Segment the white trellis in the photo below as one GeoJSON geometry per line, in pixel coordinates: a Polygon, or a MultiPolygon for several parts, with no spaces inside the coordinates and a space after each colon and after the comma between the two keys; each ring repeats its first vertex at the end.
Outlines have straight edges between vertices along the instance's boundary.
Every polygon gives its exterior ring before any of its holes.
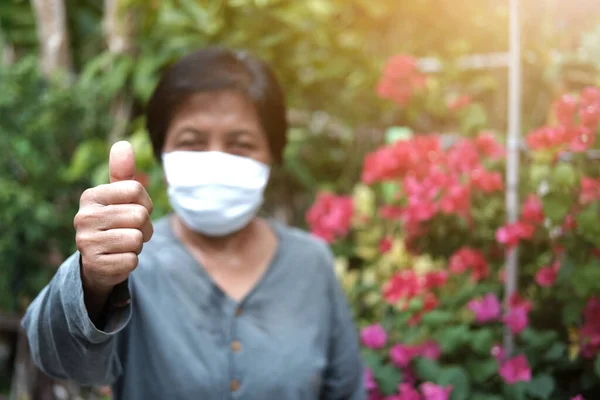
{"type": "MultiPolygon", "coordinates": [[[[521,132],[521,62],[520,33],[519,0],[509,0],[509,57],[508,124],[506,178],[506,206],[508,222],[513,223],[517,221],[519,210],[518,185],[519,169],[519,148],[521,132]]],[[[518,260],[518,246],[508,250],[506,254],[506,269],[504,299],[508,308],[511,295],[515,292],[517,284],[518,260]]],[[[509,328],[505,326],[504,345],[506,354],[511,355],[514,345],[514,338],[509,328]]]]}

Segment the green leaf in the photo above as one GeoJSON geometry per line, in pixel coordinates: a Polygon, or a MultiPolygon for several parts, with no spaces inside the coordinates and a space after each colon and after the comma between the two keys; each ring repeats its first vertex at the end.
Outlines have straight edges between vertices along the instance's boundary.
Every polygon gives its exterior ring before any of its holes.
{"type": "Polygon", "coordinates": [[[562,322],[567,326],[571,326],[576,324],[580,322],[581,315],[581,311],[583,306],[580,301],[574,300],[576,301],[569,301],[562,309],[561,316],[562,314],[562,322]]]}
{"type": "Polygon", "coordinates": [[[484,355],[489,355],[489,353],[494,341],[494,336],[493,331],[489,328],[483,328],[473,333],[470,343],[472,348],[478,353],[484,355]]]}
{"type": "Polygon", "coordinates": [[[551,193],[546,196],[542,197],[541,201],[542,200],[544,215],[550,219],[553,223],[557,224],[561,224],[568,213],[571,205],[570,202],[553,193],[551,193]]]}
{"type": "Polygon", "coordinates": [[[470,390],[470,384],[468,375],[462,367],[450,367],[443,370],[437,381],[438,384],[444,386],[452,385],[452,400],[465,400],[469,398],[470,390]]]}
{"type": "Polygon", "coordinates": [[[498,395],[483,393],[473,393],[470,400],[504,400],[504,397],[498,395]]]}
{"type": "Polygon", "coordinates": [[[441,373],[441,368],[437,362],[437,361],[426,358],[419,357],[413,361],[415,372],[419,378],[425,381],[436,381],[441,373]]]}
{"type": "Polygon", "coordinates": [[[385,182],[381,184],[382,193],[383,197],[385,203],[391,203],[395,200],[399,190],[399,188],[397,184],[390,182],[385,182]]]}
{"type": "Polygon", "coordinates": [[[421,323],[425,325],[433,326],[437,327],[448,323],[453,319],[453,314],[447,311],[437,310],[432,310],[422,316],[421,323]]]}
{"type": "Polygon", "coordinates": [[[565,162],[561,162],[555,167],[552,175],[554,184],[555,183],[560,187],[567,187],[571,188],[576,185],[577,178],[575,170],[572,164],[565,162]]]}
{"type": "Polygon", "coordinates": [[[567,346],[563,343],[559,342],[556,342],[552,344],[551,348],[547,351],[545,355],[545,359],[548,361],[555,361],[559,360],[565,355],[567,350],[567,346]]]}
{"type": "Polygon", "coordinates": [[[555,386],[555,382],[551,376],[546,374],[542,374],[534,377],[531,381],[527,383],[526,388],[527,393],[534,397],[538,399],[548,399],[554,390],[555,386]]]}
{"type": "Polygon", "coordinates": [[[441,344],[442,350],[445,354],[452,353],[470,340],[471,336],[469,329],[467,325],[457,325],[459,326],[449,327],[442,331],[438,335],[437,341],[441,344]]]}
{"type": "Polygon", "coordinates": [[[594,370],[597,376],[600,377],[600,355],[597,355],[595,361],[594,366],[594,370]]]}
{"type": "Polygon", "coordinates": [[[483,383],[496,374],[498,370],[498,364],[495,359],[491,359],[483,360],[470,359],[466,361],[466,366],[469,373],[474,382],[479,383],[483,383]]]}
{"type": "Polygon", "coordinates": [[[525,395],[526,391],[526,383],[522,382],[519,382],[513,385],[504,384],[503,388],[504,398],[506,400],[524,400],[526,399],[525,395]]]}
{"type": "Polygon", "coordinates": [[[597,221],[599,215],[599,204],[595,202],[586,207],[576,216],[577,224],[577,231],[581,233],[584,238],[595,245],[600,247],[600,226],[597,221]]]}
{"type": "Polygon", "coordinates": [[[375,379],[379,385],[379,389],[386,395],[391,395],[395,393],[398,385],[401,381],[401,375],[400,371],[396,368],[390,365],[387,365],[373,370],[373,374],[375,379]]]}
{"type": "Polygon", "coordinates": [[[569,257],[565,256],[561,260],[560,264],[560,268],[558,272],[557,278],[557,282],[567,282],[575,270],[575,266],[571,259],[569,257]]]}

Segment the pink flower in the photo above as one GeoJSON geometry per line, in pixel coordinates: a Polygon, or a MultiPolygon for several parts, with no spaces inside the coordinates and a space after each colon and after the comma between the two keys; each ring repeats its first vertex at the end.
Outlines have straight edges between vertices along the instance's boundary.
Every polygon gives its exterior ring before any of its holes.
{"type": "Polygon", "coordinates": [[[531,239],[535,231],[535,226],[525,222],[521,221],[515,222],[517,223],[507,224],[499,228],[496,233],[496,240],[500,243],[504,245],[509,248],[516,246],[520,240],[527,239],[531,239]]]}
{"type": "Polygon", "coordinates": [[[535,280],[538,285],[542,287],[549,287],[553,285],[557,278],[560,265],[559,261],[555,261],[552,265],[540,268],[537,272],[535,276],[535,280]]]}
{"type": "Polygon", "coordinates": [[[522,217],[524,221],[529,223],[536,224],[542,223],[544,220],[544,216],[542,203],[538,196],[534,194],[530,194],[523,205],[522,210],[522,217]]]}
{"type": "Polygon", "coordinates": [[[583,342],[582,351],[582,355],[586,358],[592,358],[599,354],[600,354],[600,297],[591,297],[588,301],[584,309],[583,316],[584,323],[581,329],[580,334],[583,342]]]}
{"type": "Polygon", "coordinates": [[[424,400],[449,400],[451,393],[453,389],[452,384],[445,387],[440,386],[430,382],[426,382],[422,384],[421,383],[420,388],[421,392],[423,395],[424,400]]]}
{"type": "Polygon", "coordinates": [[[411,385],[407,383],[402,383],[398,385],[398,387],[399,395],[397,396],[397,400],[419,400],[422,398],[421,397],[417,390],[411,385]]]}
{"type": "Polygon", "coordinates": [[[479,134],[475,140],[475,143],[479,151],[483,153],[486,156],[496,160],[502,159],[506,156],[506,151],[504,146],[496,140],[496,138],[493,133],[485,131],[479,134]]]}
{"type": "Polygon", "coordinates": [[[401,344],[395,344],[390,350],[389,354],[392,361],[397,367],[402,368],[407,367],[410,363],[414,357],[418,356],[419,349],[409,346],[401,344]]]}
{"type": "Polygon", "coordinates": [[[436,360],[440,357],[441,353],[440,347],[437,343],[432,340],[428,340],[422,344],[419,348],[419,352],[420,356],[426,358],[436,360]]]}
{"type": "Polygon", "coordinates": [[[493,293],[489,293],[481,299],[477,299],[471,300],[468,304],[468,308],[475,313],[475,317],[477,322],[482,323],[493,321],[499,318],[501,311],[501,305],[497,297],[493,293]]]}
{"type": "Polygon", "coordinates": [[[385,346],[387,339],[387,334],[383,327],[379,324],[375,324],[363,328],[360,335],[363,345],[368,348],[373,349],[379,349],[385,346]]]}
{"type": "Polygon", "coordinates": [[[377,384],[374,378],[372,370],[370,368],[366,368],[364,371],[364,377],[365,385],[368,391],[376,390],[377,388],[377,384]]]}
{"type": "Polygon", "coordinates": [[[510,329],[515,335],[521,332],[527,327],[528,323],[528,314],[527,310],[523,307],[513,307],[505,316],[503,320],[504,322],[510,329]]]}
{"type": "Polygon", "coordinates": [[[346,235],[350,229],[352,217],[354,212],[352,198],[347,196],[339,196],[329,193],[320,193],[315,202],[306,214],[306,219],[312,233],[330,243],[346,235]]]}
{"type": "Polygon", "coordinates": [[[585,398],[580,394],[579,394],[575,396],[570,399],[571,400],[585,400],[585,398]]]}
{"type": "Polygon", "coordinates": [[[379,251],[383,254],[387,253],[388,252],[392,249],[393,242],[392,242],[391,238],[388,237],[384,237],[379,243],[379,251]]]}
{"type": "Polygon", "coordinates": [[[482,253],[475,249],[466,246],[461,248],[452,255],[449,261],[449,268],[451,272],[457,274],[462,273],[470,269],[472,274],[472,280],[478,281],[488,276],[489,274],[489,270],[488,265],[482,253]]]}
{"type": "Polygon", "coordinates": [[[514,384],[518,382],[527,382],[531,380],[531,370],[527,358],[523,355],[518,355],[502,363],[499,373],[506,383],[510,384],[514,384]]]}

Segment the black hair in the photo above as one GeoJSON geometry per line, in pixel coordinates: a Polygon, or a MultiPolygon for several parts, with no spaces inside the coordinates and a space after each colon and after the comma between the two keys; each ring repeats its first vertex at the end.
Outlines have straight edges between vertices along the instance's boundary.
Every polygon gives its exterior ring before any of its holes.
{"type": "Polygon", "coordinates": [[[146,112],[146,125],[156,158],[160,161],[167,130],[174,113],[191,95],[201,92],[236,90],[247,96],[254,106],[268,141],[274,163],[281,163],[287,140],[287,124],[285,97],[274,73],[266,63],[244,51],[236,51],[219,47],[209,47],[192,53],[184,57],[166,69],[150,99],[146,112]]]}

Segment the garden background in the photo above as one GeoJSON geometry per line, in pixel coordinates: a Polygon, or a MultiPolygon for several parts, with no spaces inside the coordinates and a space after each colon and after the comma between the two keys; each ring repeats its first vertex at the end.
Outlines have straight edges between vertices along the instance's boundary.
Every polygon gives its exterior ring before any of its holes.
{"type": "Polygon", "coordinates": [[[188,51],[212,44],[248,49],[272,64],[287,91],[291,126],[285,165],[275,172],[265,208],[276,217],[309,230],[329,241],[337,257],[336,268],[359,322],[371,399],[399,400],[600,399],[600,199],[600,153],[595,149],[600,117],[600,1],[520,0],[522,104],[518,211],[505,209],[508,94],[509,3],[489,0],[438,1],[309,0],[299,1],[269,0],[3,0],[0,5],[0,317],[0,398],[37,399],[99,398],[110,396],[104,388],[84,389],[38,375],[27,356],[27,344],[18,328],[19,316],[74,248],[72,221],[83,189],[107,181],[108,150],[113,142],[125,137],[135,146],[139,179],[147,186],[160,215],[168,211],[161,175],[145,135],[142,111],[162,68],[188,51]],[[505,252],[516,251],[519,268],[517,291],[509,298],[503,295],[505,252]],[[516,213],[520,219],[507,224],[507,210],[516,213]],[[502,347],[506,334],[511,345],[502,347]]]}

